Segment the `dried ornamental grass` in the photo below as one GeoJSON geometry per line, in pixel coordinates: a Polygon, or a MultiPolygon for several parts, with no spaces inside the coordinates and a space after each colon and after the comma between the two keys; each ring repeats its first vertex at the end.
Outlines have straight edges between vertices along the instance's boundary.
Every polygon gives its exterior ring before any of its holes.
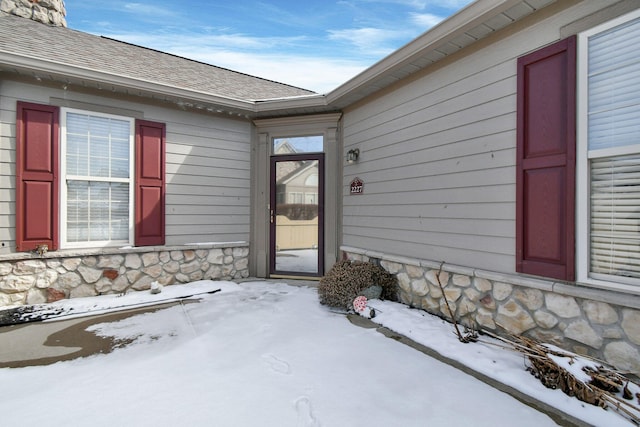
{"type": "Polygon", "coordinates": [[[617,412],[635,425],[640,425],[640,385],[632,381],[621,372],[607,366],[602,362],[584,355],[578,355],[549,344],[538,343],[532,339],[522,336],[501,337],[486,331],[482,331],[486,334],[506,343],[507,347],[524,354],[531,364],[527,369],[545,386],[549,388],[562,390],[566,394],[584,402],[607,409],[611,409],[617,412]]]}
{"type": "Polygon", "coordinates": [[[381,290],[381,299],[396,301],[398,292],[397,279],[381,267],[369,262],[343,260],[336,263],[326,275],[320,280],[318,288],[319,299],[321,304],[348,310],[352,309],[352,303],[356,297],[366,294],[368,288],[379,286],[381,290]]]}

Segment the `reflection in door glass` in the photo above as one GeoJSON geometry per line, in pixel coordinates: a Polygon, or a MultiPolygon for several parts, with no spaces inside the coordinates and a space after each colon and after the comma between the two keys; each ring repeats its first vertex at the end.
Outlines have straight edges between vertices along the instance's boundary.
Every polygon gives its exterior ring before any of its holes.
{"type": "Polygon", "coordinates": [[[276,155],[281,155],[301,153],[316,153],[323,152],[323,135],[317,136],[292,137],[282,138],[273,138],[273,153],[276,155]]]}
{"type": "Polygon", "coordinates": [[[287,272],[318,273],[318,193],[319,189],[318,184],[319,163],[316,159],[305,161],[277,161],[276,166],[276,219],[275,234],[276,256],[275,263],[276,271],[287,272]]]}

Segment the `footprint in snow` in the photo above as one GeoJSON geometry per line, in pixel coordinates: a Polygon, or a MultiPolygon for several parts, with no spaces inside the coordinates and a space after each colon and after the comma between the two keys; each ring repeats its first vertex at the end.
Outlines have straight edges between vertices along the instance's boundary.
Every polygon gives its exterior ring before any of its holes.
{"type": "Polygon", "coordinates": [[[291,369],[289,363],[283,360],[272,354],[263,354],[262,358],[269,366],[273,370],[279,373],[288,375],[291,374],[291,369]]]}
{"type": "Polygon", "coordinates": [[[313,413],[313,408],[309,397],[305,396],[300,396],[295,402],[295,406],[298,417],[297,427],[319,427],[320,424],[313,413]]]}
{"type": "Polygon", "coordinates": [[[272,330],[273,328],[272,324],[266,323],[265,323],[261,325],[259,329],[261,333],[264,333],[272,330]]]}

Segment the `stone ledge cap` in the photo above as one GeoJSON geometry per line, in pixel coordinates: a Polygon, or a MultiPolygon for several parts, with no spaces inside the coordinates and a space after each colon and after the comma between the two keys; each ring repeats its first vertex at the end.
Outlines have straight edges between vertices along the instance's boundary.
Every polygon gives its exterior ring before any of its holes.
{"type": "Polygon", "coordinates": [[[0,255],[0,262],[5,261],[15,261],[35,259],[43,259],[79,257],[97,255],[111,255],[135,253],[161,252],[207,249],[219,249],[241,247],[249,247],[249,243],[245,241],[237,241],[235,242],[190,243],[182,245],[160,246],[120,247],[80,249],[63,249],[55,251],[50,251],[41,256],[33,252],[24,252],[0,255]]]}
{"type": "Polygon", "coordinates": [[[582,286],[579,284],[569,284],[557,282],[553,284],[553,292],[558,294],[586,299],[608,303],[630,308],[640,309],[640,295],[634,295],[607,289],[600,289],[582,286]]]}

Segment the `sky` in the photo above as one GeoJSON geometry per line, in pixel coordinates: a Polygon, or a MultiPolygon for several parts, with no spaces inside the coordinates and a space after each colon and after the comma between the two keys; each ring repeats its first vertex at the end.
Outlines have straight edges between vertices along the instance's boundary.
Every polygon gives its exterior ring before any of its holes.
{"type": "MultiPolygon", "coordinates": [[[[91,314],[105,308],[134,306],[190,295],[201,298],[201,303],[188,303],[115,321],[82,325],[100,337],[112,337],[120,344],[111,352],[40,366],[0,369],[0,382],[7,391],[0,400],[3,425],[23,425],[26,412],[32,426],[235,426],[314,427],[323,426],[378,427],[387,426],[420,427],[453,427],[552,426],[557,425],[546,415],[479,380],[374,330],[354,325],[342,314],[319,304],[316,288],[290,286],[284,283],[203,281],[165,287],[159,295],[144,291],[115,295],[64,300],[44,306],[44,310],[64,309],[71,317],[87,311],[91,314]]],[[[522,354],[499,346],[487,336],[475,343],[461,344],[448,322],[396,302],[370,300],[377,313],[373,320],[469,367],[583,420],[586,424],[605,427],[632,425],[616,412],[585,404],[559,390],[547,389],[528,372],[522,354]]],[[[22,332],[20,328],[0,334],[0,340],[22,332]]],[[[45,348],[74,352],[76,347],[62,347],[59,340],[57,346],[45,348]]],[[[6,347],[0,345],[0,360],[6,347]]],[[[27,327],[52,325],[45,322],[27,327]]],[[[572,366],[585,366],[580,360],[572,366]]],[[[640,390],[630,384],[632,393],[640,390]]]]}
{"type": "Polygon", "coordinates": [[[131,43],[322,93],[329,92],[469,4],[472,0],[292,0],[270,1],[244,0],[222,1],[171,0],[107,1],[65,0],[68,27],[74,29],[131,43]]]}

